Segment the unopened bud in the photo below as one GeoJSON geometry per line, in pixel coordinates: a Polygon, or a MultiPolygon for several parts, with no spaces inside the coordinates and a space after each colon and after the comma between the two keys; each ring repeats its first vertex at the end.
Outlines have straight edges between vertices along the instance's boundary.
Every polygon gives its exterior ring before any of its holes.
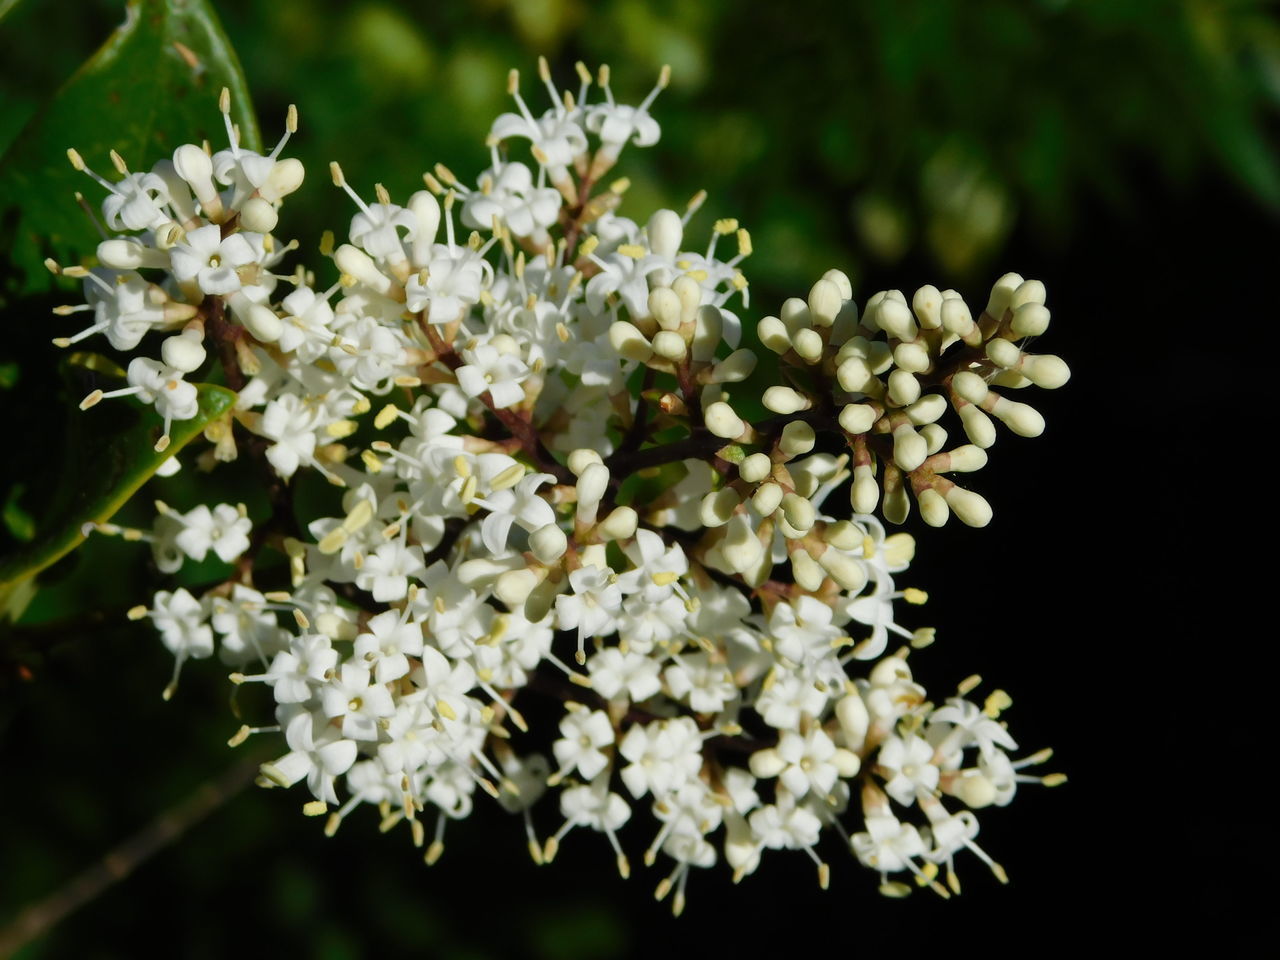
{"type": "Polygon", "coordinates": [[[997,320],[1002,319],[1005,311],[1011,306],[1014,292],[1023,282],[1023,278],[1015,273],[1008,273],[997,280],[992,289],[985,312],[989,316],[997,320]]]}
{"type": "Polygon", "coordinates": [[[905,407],[915,402],[920,396],[921,389],[920,384],[916,377],[905,369],[895,369],[889,375],[887,382],[887,396],[890,402],[899,407],[905,407]]]}
{"type": "Polygon", "coordinates": [[[717,347],[723,338],[724,326],[723,313],[717,306],[705,304],[698,308],[692,341],[690,345],[691,355],[695,361],[704,362],[714,360],[717,347]]]}
{"type": "Polygon", "coordinates": [[[597,530],[605,540],[625,540],[635,535],[638,524],[638,516],[635,510],[628,506],[621,506],[614,509],[599,525],[597,530]]]}
{"type": "Polygon", "coordinates": [[[184,373],[191,373],[202,365],[206,356],[206,352],[198,337],[181,334],[167,338],[161,345],[162,361],[169,366],[184,373]]]}
{"type": "Polygon", "coordinates": [[[864,404],[848,404],[842,410],[838,418],[841,428],[851,434],[865,434],[871,429],[877,418],[876,410],[871,406],[864,404]]]}
{"type": "Polygon", "coordinates": [[[910,472],[920,466],[928,456],[928,444],[908,421],[893,429],[893,461],[903,472],[910,472]]]}
{"type": "Polygon", "coordinates": [[[661,330],[655,334],[652,343],[653,353],[665,359],[677,362],[685,358],[687,351],[686,342],[679,333],[668,330],[661,330]]]}
{"type": "Polygon", "coordinates": [[[865,565],[832,545],[818,557],[818,561],[836,583],[852,594],[858,593],[865,585],[868,578],[865,565]]]}
{"type": "Polygon", "coordinates": [[[243,204],[240,210],[240,225],[245,229],[259,233],[267,234],[274,230],[278,222],[278,212],[272,204],[260,197],[252,197],[243,204]]]}
{"type": "Polygon", "coordinates": [[[1070,378],[1070,368],[1060,357],[1053,355],[1024,355],[1020,369],[1021,373],[1037,386],[1046,389],[1056,389],[1064,385],[1070,378]]]}
{"type": "Polygon", "coordinates": [[[1015,434],[1025,437],[1036,437],[1043,433],[1045,426],[1044,417],[1030,405],[999,397],[990,408],[990,412],[1004,423],[1015,434]]]}
{"type": "Polygon", "coordinates": [[[851,505],[856,514],[868,515],[874,512],[879,501],[879,486],[869,465],[859,465],[854,467],[854,475],[850,493],[851,505]]]}
{"type": "Polygon", "coordinates": [[[144,268],[154,268],[167,269],[170,265],[169,255],[164,251],[145,246],[140,242],[132,238],[116,238],[103,241],[97,246],[97,257],[104,266],[117,270],[134,270],[144,268]]]}
{"type": "Polygon", "coordinates": [[[1050,322],[1050,312],[1043,304],[1031,302],[1019,306],[1014,312],[1010,327],[1013,334],[1018,337],[1032,337],[1041,335],[1047,330],[1050,322]]]}
{"type": "Polygon", "coordinates": [[[996,439],[996,433],[994,425],[989,417],[977,407],[971,404],[967,404],[958,408],[958,412],[966,435],[973,444],[984,449],[991,447],[996,439]]]}
{"type": "Polygon", "coordinates": [[[812,404],[810,400],[792,388],[783,386],[772,386],[765,390],[762,400],[764,407],[774,413],[787,415],[810,408],[812,404]]]}
{"type": "Polygon", "coordinates": [[[715,365],[708,378],[711,383],[740,382],[748,377],[754,370],[757,363],[757,357],[750,349],[742,348],[735,351],[715,365]]]}
{"type": "Polygon", "coordinates": [[[739,465],[739,477],[749,483],[757,483],[763,480],[771,473],[773,465],[768,455],[761,453],[753,453],[745,458],[739,465]]]}
{"type": "Polygon", "coordinates": [[[606,466],[597,463],[588,465],[580,476],[577,485],[577,508],[576,515],[578,522],[594,524],[598,507],[608,488],[610,473],[606,466]]]}
{"type": "Polygon", "coordinates": [[[952,377],[952,388],[961,398],[975,404],[981,404],[986,397],[988,392],[987,383],[978,375],[969,371],[961,371],[952,377]]]}
{"type": "Polygon", "coordinates": [[[768,316],[761,319],[757,325],[757,334],[762,344],[771,351],[780,355],[786,353],[792,347],[790,335],[785,325],[776,317],[768,316]]]}
{"type": "Polygon", "coordinates": [[[961,521],[970,527],[985,527],[992,519],[992,509],[987,501],[980,494],[953,485],[945,494],[946,503],[961,521]]]}
{"type": "Polygon", "coordinates": [[[781,508],[788,523],[798,531],[805,532],[811,529],[816,518],[816,513],[811,501],[795,493],[786,493],[782,499],[781,508]]]}
{"type": "Polygon", "coordinates": [[[553,564],[563,556],[567,548],[567,538],[564,532],[554,523],[550,523],[534,531],[529,537],[529,547],[536,559],[545,564],[553,564]]]}
{"type": "Polygon", "coordinates": [[[709,493],[701,500],[699,516],[703,526],[710,528],[722,526],[730,520],[741,501],[737,493],[730,487],[725,487],[709,493]]]}
{"type": "Polygon", "coordinates": [[[781,503],[784,493],[783,489],[777,483],[767,482],[760,485],[751,499],[752,507],[763,517],[771,516],[777,509],[781,503]]]}
{"type": "Polygon", "coordinates": [[[797,420],[789,423],[784,427],[779,443],[779,448],[786,454],[790,456],[800,456],[809,452],[814,448],[816,441],[815,431],[807,422],[797,420]]]}
{"type": "Polygon", "coordinates": [[[746,424],[742,421],[728,404],[722,401],[717,401],[708,406],[705,412],[705,421],[707,428],[713,435],[726,439],[735,439],[741,436],[746,430],[746,424]]]}
{"type": "Polygon", "coordinates": [[[659,209],[650,216],[646,229],[650,250],[658,256],[669,259],[674,257],[679,251],[683,236],[683,223],[679,214],[670,209],[659,209]]]}
{"type": "Polygon", "coordinates": [[[540,581],[538,575],[526,568],[503,572],[494,583],[494,592],[498,599],[513,610],[521,609],[530,594],[540,581]]]}
{"type": "Polygon", "coordinates": [[[938,288],[932,285],[924,285],[915,292],[912,301],[913,311],[918,320],[920,327],[927,329],[939,329],[942,325],[941,315],[942,295],[938,288]]]}
{"type": "Polygon", "coordinates": [[[838,286],[830,280],[824,278],[816,282],[809,292],[808,305],[811,321],[815,326],[830,327],[833,323],[841,308],[843,299],[838,286]]]}
{"type": "Polygon", "coordinates": [[[681,324],[681,305],[680,300],[675,291],[668,287],[657,287],[649,293],[648,303],[650,315],[656,320],[661,329],[672,331],[677,330],[681,324]]]}
{"type": "Polygon", "coordinates": [[[821,565],[812,558],[809,553],[802,548],[798,548],[790,551],[789,556],[795,581],[801,588],[810,591],[819,591],[826,576],[825,572],[821,565]]]}
{"type": "Polygon", "coordinates": [[[917,499],[919,504],[921,516],[924,522],[934,527],[941,527],[945,525],[950,513],[946,500],[934,488],[928,488],[921,491],[917,499]]]}
{"type": "Polygon", "coordinates": [[[604,463],[598,451],[587,448],[578,448],[571,452],[567,460],[567,464],[570,470],[574,475],[579,477],[590,465],[604,463]]]}
{"type": "Polygon", "coordinates": [[[874,322],[892,337],[905,341],[915,340],[917,333],[917,328],[909,308],[904,301],[890,296],[885,296],[878,306],[873,316],[874,322]]]}

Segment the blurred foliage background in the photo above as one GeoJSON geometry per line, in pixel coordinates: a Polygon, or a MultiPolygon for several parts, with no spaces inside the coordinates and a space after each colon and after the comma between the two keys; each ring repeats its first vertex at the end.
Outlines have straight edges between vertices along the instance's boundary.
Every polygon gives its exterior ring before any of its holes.
{"type": "MultiPolygon", "coordinates": [[[[888,286],[951,285],[976,298],[1006,269],[1045,279],[1057,321],[1045,346],[1073,363],[1074,381],[1044,404],[1051,429],[1039,444],[1011,448],[979,486],[998,508],[991,531],[926,533],[912,582],[927,589],[942,642],[919,661],[925,681],[947,687],[975,669],[1015,694],[1014,729],[1027,749],[1053,744],[1072,785],[984,816],[984,844],[1009,867],[1015,885],[1001,890],[972,860],[959,903],[880,901],[866,872],[836,857],[834,890],[819,895],[804,857],[776,855],[738,889],[718,870],[690,882],[690,913],[674,925],[648,898],[652,877],[618,881],[602,844],[574,835],[554,867],[540,872],[525,860],[516,824],[492,813],[452,830],[443,863],[426,872],[403,836],[382,837],[357,817],[332,841],[297,813],[297,796],[248,791],[22,955],[134,956],[143,938],[183,957],[284,949],[297,956],[352,957],[387,951],[446,957],[594,957],[636,955],[683,944],[751,951],[775,919],[791,948],[886,947],[963,928],[1015,935],[1086,900],[1097,917],[1121,903],[1086,891],[1116,870],[1099,851],[1186,850],[1185,876],[1214,877],[1248,840],[1246,824],[1223,824],[1206,840],[1191,823],[1131,807],[1149,767],[1115,755],[1106,719],[1083,706],[1079,664],[1122,635],[1151,661],[1118,664],[1108,681],[1146,670],[1144,691],[1187,682],[1151,645],[1188,643],[1195,617],[1130,599],[1168,597],[1168,570],[1138,558],[1186,548],[1177,524],[1189,502],[1179,481],[1158,484],[1142,471],[1143,456],[1184,457],[1188,472],[1217,413],[1181,387],[1187,370],[1231,371],[1221,391],[1243,409],[1263,400],[1264,360],[1214,335],[1225,328],[1246,340],[1264,333],[1280,203],[1280,25],[1274,4],[1255,0],[800,0],[787,4],[725,0],[475,0],[469,3],[374,0],[217,0],[214,5],[242,63],[268,145],[296,102],[303,126],[290,146],[311,177],[285,208],[280,233],[298,237],[312,260],[321,229],[343,229],[352,211],[323,171],[336,158],[364,194],[378,181],[403,198],[437,160],[468,180],[488,162],[482,143],[493,117],[507,108],[506,69],[521,67],[526,97],[540,110],[534,59],[544,52],[565,81],[575,60],[612,63],[618,95],[638,100],[667,62],[675,79],[655,107],[664,135],[655,149],[626,151],[621,169],[634,183],[623,210],[639,217],[707,188],[711,199],[691,233],[734,215],[753,232],[752,315],[761,316],[835,264],[852,274],[859,299],[888,286]],[[1159,841],[1118,840],[1122,824],[1141,817],[1159,841]],[[1001,598],[975,609],[970,596],[981,583],[1001,598]]],[[[24,904],[56,889],[121,839],[228,767],[226,683],[217,665],[191,664],[176,703],[159,702],[169,660],[152,634],[121,619],[151,582],[144,550],[99,538],[50,570],[22,624],[0,630],[0,852],[0,926],[24,904]]],[[[67,419],[50,339],[49,282],[1,266],[0,406],[10,427],[0,472],[4,548],[19,547],[42,521],[33,464],[74,483],[74,469],[56,453],[67,419]]],[[[0,0],[0,147],[2,151],[123,18],[119,0],[0,0]]],[[[1190,882],[1195,917],[1218,923],[1242,907],[1234,894],[1207,880],[1190,882]]],[[[1146,764],[1208,748],[1209,733],[1149,737],[1146,764]]],[[[186,507],[198,493],[188,480],[162,494],[186,507]]],[[[1193,913],[1159,924],[1178,935],[1193,913]]],[[[134,503],[121,518],[142,522],[148,510],[134,503]]],[[[1068,924],[1054,936],[1085,936],[1068,924]]]]}

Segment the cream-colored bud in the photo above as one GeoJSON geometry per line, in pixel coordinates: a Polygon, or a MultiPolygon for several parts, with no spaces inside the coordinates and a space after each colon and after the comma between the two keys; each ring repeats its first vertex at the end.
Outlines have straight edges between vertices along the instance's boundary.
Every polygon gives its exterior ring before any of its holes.
{"type": "Polygon", "coordinates": [[[725,401],[716,401],[706,408],[704,417],[707,428],[713,435],[726,439],[736,439],[746,431],[746,425],[725,401]]]}
{"type": "Polygon", "coordinates": [[[669,259],[674,258],[679,251],[683,236],[683,223],[679,214],[670,209],[659,209],[651,215],[646,227],[650,250],[658,256],[669,259]]]}
{"type": "Polygon", "coordinates": [[[1013,334],[1018,337],[1032,337],[1041,335],[1047,331],[1050,321],[1050,311],[1042,304],[1031,302],[1022,305],[1014,311],[1011,327],[1013,334]]]}
{"type": "Polygon", "coordinates": [[[567,548],[567,536],[554,522],[539,528],[529,535],[529,544],[530,550],[538,561],[545,564],[553,564],[563,556],[567,548]]]}
{"type": "Polygon", "coordinates": [[[185,333],[165,338],[161,346],[162,361],[169,366],[184,373],[191,373],[202,365],[206,357],[206,352],[198,336],[190,336],[185,333]]]}
{"type": "Polygon", "coordinates": [[[879,501],[879,485],[876,480],[872,468],[867,464],[855,466],[853,480],[850,493],[851,506],[855,513],[863,515],[868,515],[874,512],[879,501]]]}
{"type": "Polygon", "coordinates": [[[856,333],[859,322],[859,313],[857,303],[851,299],[846,299],[830,330],[830,341],[834,344],[842,344],[856,333]]]}
{"type": "Polygon", "coordinates": [[[843,299],[839,287],[831,281],[824,278],[816,282],[810,290],[807,304],[811,320],[814,326],[830,327],[833,323],[841,308],[843,299]]]}
{"type": "Polygon", "coordinates": [[[167,269],[170,265],[170,260],[167,252],[149,247],[132,238],[116,238],[103,241],[97,246],[97,256],[102,265],[117,270],[134,270],[144,268],[152,268],[167,269]]]}
{"type": "Polygon", "coordinates": [[[1015,311],[1023,305],[1028,303],[1045,304],[1047,300],[1047,295],[1045,287],[1041,281],[1030,279],[1020,283],[1013,291],[1009,306],[1015,311]]]}
{"type": "Polygon", "coordinates": [[[653,348],[648,340],[635,325],[627,321],[619,321],[613,323],[609,329],[609,341],[614,350],[624,359],[643,363],[650,359],[653,353],[653,348]]]}
{"type": "Polygon", "coordinates": [[[947,440],[947,431],[940,425],[936,423],[927,423],[919,427],[919,433],[926,441],[928,453],[931,456],[943,449],[947,440]]]}
{"type": "Polygon", "coordinates": [[[739,466],[739,476],[744,480],[750,483],[757,483],[765,479],[771,472],[773,467],[772,462],[768,455],[757,452],[746,457],[739,466]]]}
{"type": "Polygon", "coordinates": [[[242,206],[240,210],[240,226],[248,230],[264,234],[270,233],[276,226],[278,222],[278,213],[273,205],[260,197],[250,197],[242,206]]]}
{"type": "Polygon", "coordinates": [[[947,505],[964,524],[973,527],[985,527],[992,519],[992,509],[986,499],[974,492],[954,485],[944,494],[947,505]]]}
{"type": "Polygon", "coordinates": [[[714,360],[717,347],[723,338],[724,320],[722,311],[714,305],[704,304],[698,308],[693,336],[690,349],[694,361],[705,362],[714,360]]]}
{"type": "Polygon", "coordinates": [[[811,529],[816,518],[816,512],[811,501],[795,493],[787,493],[782,497],[781,509],[788,523],[798,531],[805,532],[811,529]]]}
{"type": "Polygon", "coordinates": [[[418,229],[412,243],[412,253],[414,265],[421,267],[429,263],[432,253],[432,247],[440,224],[441,214],[439,201],[431,192],[424,190],[415,192],[410,198],[407,207],[418,224],[418,229]]]}
{"type": "Polygon", "coordinates": [[[988,455],[985,450],[978,446],[971,444],[966,444],[952,450],[949,454],[949,465],[946,472],[973,472],[984,468],[988,461],[988,455]]]}
{"type": "Polygon", "coordinates": [[[700,283],[690,275],[683,275],[675,279],[671,286],[680,301],[681,306],[682,322],[693,320],[702,298],[702,291],[700,283]]]}
{"type": "Polygon", "coordinates": [[[917,326],[909,308],[903,300],[887,295],[877,307],[874,317],[875,323],[892,337],[905,341],[915,340],[917,333],[917,326]]]}
{"type": "Polygon", "coordinates": [[[907,661],[900,656],[891,656],[880,659],[871,670],[868,676],[869,681],[873,687],[890,687],[912,679],[912,672],[907,661]]]}
{"type": "Polygon", "coordinates": [[[814,448],[816,441],[815,431],[807,422],[797,420],[789,423],[784,427],[779,443],[781,451],[790,456],[800,456],[809,452],[814,448]]]}
{"type": "Polygon", "coordinates": [[[868,404],[846,404],[841,411],[838,419],[841,427],[850,434],[865,434],[871,429],[877,418],[877,411],[868,404]]]}
{"type": "Polygon", "coordinates": [[[797,330],[807,328],[812,326],[807,303],[800,298],[792,297],[785,300],[780,310],[780,317],[790,333],[794,335],[797,330]]]}
{"type": "Polygon", "coordinates": [[[757,334],[762,344],[771,351],[780,355],[791,349],[791,341],[789,333],[785,325],[777,317],[767,316],[760,320],[757,326],[757,334]]]}
{"type": "Polygon", "coordinates": [[[635,510],[628,506],[621,506],[614,509],[599,525],[597,530],[606,540],[624,540],[634,536],[638,525],[638,516],[635,510]]]}
{"type": "Polygon", "coordinates": [[[754,352],[746,348],[740,348],[716,364],[710,373],[709,379],[711,383],[740,382],[750,376],[757,364],[757,357],[754,352]]]}
{"type": "Polygon", "coordinates": [[[687,351],[686,342],[681,334],[668,330],[660,330],[655,335],[652,342],[654,353],[662,358],[677,362],[684,359],[687,351]]]}
{"type": "Polygon", "coordinates": [[[991,447],[996,439],[996,433],[994,425],[989,417],[979,408],[971,404],[967,404],[958,408],[958,412],[965,434],[973,444],[983,449],[991,447]]]}
{"type": "Polygon", "coordinates": [[[1056,389],[1064,385],[1070,378],[1070,368],[1060,357],[1053,355],[1024,356],[1020,372],[1029,380],[1037,386],[1046,389],[1056,389]]]}
{"type": "Polygon", "coordinates": [[[1041,435],[1046,427],[1043,416],[1030,405],[999,397],[989,411],[1000,420],[1015,434],[1025,437],[1035,437],[1041,435]]]}
{"type": "Polygon", "coordinates": [[[810,408],[812,404],[810,400],[792,388],[777,385],[767,388],[762,398],[762,404],[766,409],[778,414],[787,415],[810,408]]]}
{"type": "Polygon", "coordinates": [[[912,301],[912,308],[921,328],[926,329],[939,329],[942,325],[941,315],[942,295],[938,288],[932,285],[924,285],[915,292],[912,301]]]}
{"type": "Polygon", "coordinates": [[[212,162],[210,156],[199,146],[192,144],[183,144],[175,150],[172,158],[174,167],[180,177],[194,188],[197,196],[203,196],[202,189],[207,182],[212,188],[212,162]]]}
{"type": "Polygon", "coordinates": [[[736,573],[743,574],[757,565],[765,551],[758,537],[743,514],[735,514],[728,525],[726,534],[720,546],[721,554],[731,570],[736,573]]]}
{"type": "Polygon", "coordinates": [[[806,327],[795,331],[792,337],[793,348],[800,357],[808,363],[815,363],[824,356],[826,345],[821,336],[815,329],[806,327]]]}
{"type": "Polygon", "coordinates": [[[579,522],[591,524],[595,522],[597,509],[608,488],[610,473],[606,466],[597,463],[588,465],[579,477],[576,487],[577,491],[577,501],[576,516],[579,522]]]}
{"type": "Polygon", "coordinates": [[[766,748],[751,755],[749,759],[749,768],[753,776],[763,779],[775,777],[782,773],[788,766],[787,761],[783,759],[776,748],[766,748]]]}
{"type": "Polygon", "coordinates": [[[971,403],[978,404],[984,400],[988,393],[987,385],[981,376],[969,371],[961,371],[952,377],[952,387],[958,396],[971,403]]]}
{"type": "Polygon", "coordinates": [[[273,310],[262,304],[250,303],[242,308],[236,309],[236,316],[253,337],[263,343],[272,343],[278,340],[283,332],[283,321],[273,310]]]}
{"type": "Polygon", "coordinates": [[[902,524],[907,520],[911,509],[911,500],[908,494],[906,483],[901,483],[894,487],[890,487],[885,490],[882,512],[886,520],[894,524],[902,524]]]}
{"type": "Polygon", "coordinates": [[[861,547],[864,543],[866,532],[859,526],[848,520],[841,520],[827,525],[823,534],[823,540],[842,551],[850,551],[861,547]]]}
{"type": "Polygon", "coordinates": [[[582,548],[580,555],[582,565],[588,567],[593,566],[603,570],[608,567],[606,546],[602,543],[591,543],[582,548]]]}
{"type": "Polygon", "coordinates": [[[648,305],[650,314],[657,322],[661,329],[672,331],[677,330],[681,323],[681,302],[674,290],[668,287],[657,287],[650,292],[648,299],[648,305]]]}
{"type": "Polygon", "coordinates": [[[940,315],[944,329],[970,343],[981,339],[969,309],[963,300],[958,298],[950,298],[943,301],[940,311],[940,315]]]}
{"type": "Polygon", "coordinates": [[[730,520],[741,501],[736,491],[730,487],[724,487],[719,490],[710,492],[704,496],[700,504],[699,517],[704,527],[711,528],[722,526],[730,520]]]}
{"type": "Polygon", "coordinates": [[[267,201],[273,203],[294,192],[301,186],[305,177],[305,167],[297,158],[286,158],[276,162],[259,190],[260,196],[267,201]]]}
{"type": "Polygon", "coordinates": [[[1015,273],[1008,273],[997,280],[992,289],[985,312],[991,317],[997,320],[1002,319],[1004,313],[1011,305],[1013,298],[1014,292],[1023,282],[1023,278],[1015,273]]]}
{"type": "Polygon", "coordinates": [[[847,392],[870,395],[878,395],[881,391],[881,385],[870,368],[866,360],[856,356],[852,356],[840,363],[837,369],[837,380],[841,388],[847,392]]]}
{"type": "Polygon", "coordinates": [[[760,485],[751,498],[751,504],[758,514],[764,517],[771,516],[777,509],[781,503],[784,493],[783,489],[777,483],[767,482],[760,485]]]}
{"type": "Polygon", "coordinates": [[[1004,369],[1016,368],[1022,359],[1022,351],[1007,339],[1001,338],[995,338],[987,342],[985,349],[987,357],[998,366],[1004,369]]]}
{"type": "Polygon", "coordinates": [[[868,580],[865,564],[834,547],[830,547],[818,557],[818,561],[842,589],[854,594],[860,591],[868,580]]]}
{"type": "Polygon", "coordinates": [[[350,244],[343,244],[334,252],[334,260],[340,271],[365,284],[380,293],[384,294],[391,288],[391,280],[380,272],[373,261],[365,252],[350,244]]]}
{"type": "Polygon", "coordinates": [[[920,396],[921,389],[919,381],[912,373],[904,369],[895,369],[889,375],[887,382],[887,399],[896,406],[904,407],[914,403],[920,396]]]}
{"type": "Polygon", "coordinates": [[[795,581],[801,588],[810,591],[818,591],[826,577],[824,569],[802,547],[789,552],[789,556],[795,581]]]}
{"type": "Polygon", "coordinates": [[[858,692],[853,692],[840,699],[836,704],[835,713],[846,746],[852,750],[862,749],[870,724],[870,716],[862,697],[858,692]]]}
{"type": "Polygon", "coordinates": [[[909,422],[898,425],[893,431],[893,461],[904,472],[913,471],[922,464],[928,455],[928,446],[926,441],[915,429],[909,422]]]}
{"type": "Polygon", "coordinates": [[[570,453],[567,459],[567,465],[574,476],[581,477],[584,471],[591,465],[604,463],[601,456],[596,450],[588,448],[577,448],[570,453]]]}
{"type": "Polygon", "coordinates": [[[521,609],[531,593],[540,581],[538,575],[528,568],[507,571],[498,576],[494,585],[494,592],[499,600],[513,610],[521,609]]]}
{"type": "Polygon", "coordinates": [[[941,527],[945,525],[950,515],[950,511],[946,501],[941,494],[931,488],[926,488],[919,493],[918,500],[921,517],[928,525],[935,527],[941,527]]]}
{"type": "Polygon", "coordinates": [[[914,373],[924,372],[929,368],[931,361],[926,345],[921,342],[899,343],[893,350],[892,354],[894,362],[899,368],[914,373]]]}
{"type": "Polygon", "coordinates": [[[920,425],[937,422],[947,410],[947,400],[939,394],[928,394],[909,405],[904,411],[914,424],[920,425]]]}
{"type": "Polygon", "coordinates": [[[823,275],[823,279],[830,281],[835,284],[842,301],[850,301],[853,293],[850,279],[847,274],[840,270],[833,268],[826,271],[823,275]]]}

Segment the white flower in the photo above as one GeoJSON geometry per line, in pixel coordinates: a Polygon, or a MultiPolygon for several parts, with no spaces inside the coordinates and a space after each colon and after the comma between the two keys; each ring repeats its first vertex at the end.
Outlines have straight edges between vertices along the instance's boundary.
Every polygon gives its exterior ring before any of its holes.
{"type": "Polygon", "coordinates": [[[941,771],[932,762],[934,750],[924,739],[916,735],[902,736],[892,735],[884,741],[877,756],[877,764],[887,780],[885,790],[895,800],[905,806],[912,804],[921,791],[929,793],[937,788],[941,771]]]}
{"type": "Polygon", "coordinates": [[[616,630],[616,615],[621,605],[622,594],[612,572],[606,568],[584,566],[572,572],[568,577],[573,594],[562,594],[556,598],[555,607],[558,628],[564,630],[577,630],[580,653],[586,637],[602,637],[616,630]]]}
{"type": "Polygon", "coordinates": [[[358,749],[354,741],[341,738],[330,724],[320,722],[309,711],[301,711],[291,715],[285,726],[286,741],[291,749],[289,753],[270,764],[263,764],[261,770],[264,776],[281,786],[289,787],[305,777],[313,796],[328,804],[338,804],[333,780],[347,771],[356,760],[358,749]]]}
{"type": "Polygon", "coordinates": [[[252,528],[252,521],[231,504],[216,504],[212,511],[205,505],[199,505],[187,513],[178,517],[184,528],[175,537],[176,545],[196,562],[203,560],[210,548],[225,563],[231,563],[251,546],[248,534],[252,528]]]}
{"type": "Polygon", "coordinates": [[[566,711],[559,724],[561,738],[554,742],[553,751],[559,766],[559,775],[564,776],[576,770],[587,780],[593,779],[608,766],[608,758],[601,749],[614,743],[614,731],[607,715],[602,711],[590,711],[583,709],[573,709],[566,711]]]}
{"type": "Polygon", "coordinates": [[[205,295],[226,295],[242,289],[242,268],[261,262],[265,257],[261,235],[243,231],[230,234],[223,239],[219,225],[211,224],[188,232],[181,243],[175,244],[170,253],[174,277],[181,283],[194,281],[205,295]]]}
{"type": "Polygon", "coordinates": [[[516,354],[500,352],[494,345],[482,343],[461,352],[466,363],[455,370],[459,386],[468,397],[476,397],[488,391],[495,407],[504,408],[515,406],[526,398],[520,383],[529,376],[529,369],[516,354]]]}
{"type": "Polygon", "coordinates": [[[632,701],[642,701],[658,693],[662,687],[659,677],[661,666],[655,659],[633,652],[625,654],[615,647],[608,647],[593,656],[586,662],[592,689],[607,699],[612,699],[625,691],[632,701]]]}
{"type": "Polygon", "coordinates": [[[353,650],[354,656],[374,665],[375,676],[378,683],[386,683],[407,675],[411,669],[407,656],[421,656],[424,645],[421,625],[415,622],[408,621],[398,611],[390,610],[371,618],[367,626],[367,632],[356,637],[353,650]]]}

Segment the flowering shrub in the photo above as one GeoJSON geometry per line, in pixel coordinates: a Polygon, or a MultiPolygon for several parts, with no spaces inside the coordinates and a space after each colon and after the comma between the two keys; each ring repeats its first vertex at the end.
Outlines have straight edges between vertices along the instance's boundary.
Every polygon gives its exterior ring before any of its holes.
{"type": "Polygon", "coordinates": [[[966,851],[1004,879],[1004,871],[976,841],[979,809],[1011,803],[1020,783],[1061,781],[1026,773],[1050,752],[1023,754],[1000,718],[1011,699],[998,689],[974,701],[977,676],[935,701],[913,677],[910,658],[935,640],[932,628],[912,625],[925,593],[900,584],[916,549],[910,534],[886,532],[916,505],[926,524],[986,525],[992,512],[984,497],[951,478],[985,467],[1000,422],[1018,436],[1038,436],[1043,418],[1006,392],[1067,382],[1064,362],[1023,349],[1049,327],[1044,285],[1007,273],[976,310],[953,290],[880,291],[858,306],[849,277],[834,268],[762,319],[749,305],[750,234],[732,218],[697,224],[706,196],[633,219],[620,213],[628,183],[614,171],[625,150],[659,142],[653,107],[669,73],[635,106],[616,100],[606,66],[561,91],[544,60],[538,70],[550,106],[537,114],[510,73],[514,110],[494,120],[475,185],[439,164],[401,205],[382,184],[362,197],[335,162],[329,172],[354,209],[343,242],[326,233],[317,270],[290,261],[297,245],[277,237],[283,201],[303,183],[303,165],[284,155],[298,115],[269,154],[242,147],[224,90],[225,147],[184,144],[142,173],[113,151],[114,179],[98,176],[74,149],[69,158],[105,190],[96,267],[49,267],[83,283],[87,327],[55,342],[67,347],[100,333],[119,351],[136,351],[120,386],[92,391],[81,408],[127,396],[156,408],[164,473],[253,459],[272,509],[259,518],[231,502],[158,507],[151,530],[96,529],[147,541],[162,573],[213,554],[235,572],[202,594],[164,589],[130,615],[150,619],[175,660],[170,697],[186,661],[219,656],[236,684],[270,691],[259,716],[230,739],[274,738],[279,756],[261,767],[261,785],[304,789],[329,834],[366,804],[383,830],[402,828],[433,864],[443,853],[447,822],[469,816],[480,793],[520,818],[531,857],[547,863],[576,828],[604,835],[623,877],[631,873],[630,836],[644,839],[644,864],[665,860],[655,893],[682,911],[690,869],[726,864],[735,881],[757,870],[767,850],[803,850],[829,883],[817,843],[828,829],[893,897],[920,885],[945,896],[960,890],[954,860],[966,851]],[[342,491],[330,515],[307,515],[293,499],[298,476],[310,470],[342,491]],[[196,381],[219,380],[236,395],[225,411],[207,416],[196,381]],[[200,418],[206,443],[178,448],[173,426],[200,418]],[[966,442],[950,441],[945,418],[958,422],[966,442]]]}

